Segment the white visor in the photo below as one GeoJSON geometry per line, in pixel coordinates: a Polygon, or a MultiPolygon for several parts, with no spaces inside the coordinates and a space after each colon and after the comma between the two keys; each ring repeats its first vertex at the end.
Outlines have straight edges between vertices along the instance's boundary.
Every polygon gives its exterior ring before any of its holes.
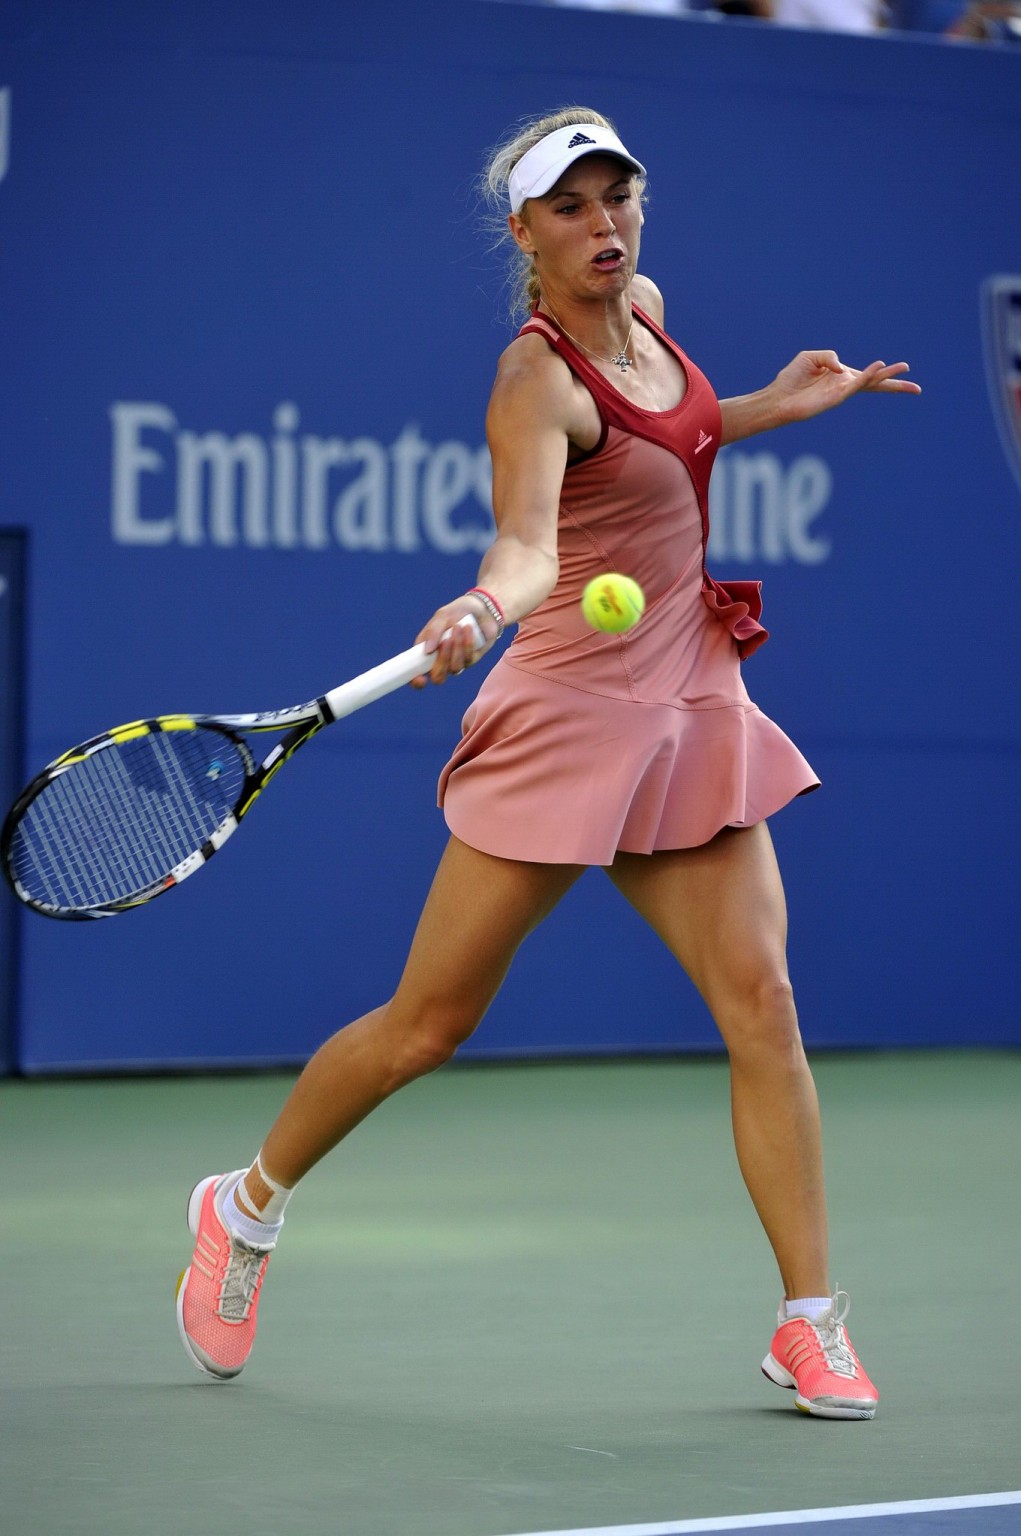
{"type": "Polygon", "coordinates": [[[586,123],[564,127],[547,135],[522,156],[509,175],[508,188],[512,213],[519,213],[526,200],[548,193],[572,163],[582,156],[597,153],[610,154],[622,160],[632,170],[644,176],[646,168],[629,153],[614,131],[601,125],[586,123]]]}

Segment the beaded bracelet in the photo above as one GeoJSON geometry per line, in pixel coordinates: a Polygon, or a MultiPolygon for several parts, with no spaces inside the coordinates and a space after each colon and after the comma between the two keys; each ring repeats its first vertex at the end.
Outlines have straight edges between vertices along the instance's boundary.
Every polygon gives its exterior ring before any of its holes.
{"type": "Polygon", "coordinates": [[[497,639],[501,637],[505,629],[505,619],[502,609],[494,597],[488,592],[478,587],[474,587],[465,595],[476,596],[483,605],[489,615],[494,619],[498,626],[497,639]]]}

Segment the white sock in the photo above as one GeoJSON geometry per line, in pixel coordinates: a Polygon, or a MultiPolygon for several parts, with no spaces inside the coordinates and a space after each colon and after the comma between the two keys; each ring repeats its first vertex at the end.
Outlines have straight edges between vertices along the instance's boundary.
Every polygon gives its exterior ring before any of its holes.
{"type": "Polygon", "coordinates": [[[247,1210],[239,1206],[236,1196],[242,1180],[240,1178],[225,1196],[222,1202],[222,1212],[224,1221],[234,1236],[240,1237],[250,1244],[261,1247],[274,1245],[283,1225],[283,1220],[268,1223],[252,1217],[247,1210]]]}
{"type": "Polygon", "coordinates": [[[786,1300],[784,1304],[786,1318],[802,1317],[816,1324],[831,1308],[833,1304],[833,1297],[812,1297],[786,1300]]]}

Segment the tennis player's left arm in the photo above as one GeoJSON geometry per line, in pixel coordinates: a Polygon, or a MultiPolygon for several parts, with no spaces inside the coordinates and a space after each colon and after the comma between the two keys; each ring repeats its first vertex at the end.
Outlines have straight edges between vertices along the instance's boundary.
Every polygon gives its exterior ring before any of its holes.
{"type": "Polygon", "coordinates": [[[721,446],[780,426],[809,419],[841,404],[855,395],[866,392],[920,394],[920,386],[902,377],[910,368],[906,361],[892,364],[876,361],[863,370],[857,370],[841,362],[836,352],[828,350],[800,352],[777,376],[773,382],[757,392],[720,401],[722,420],[721,446]]]}

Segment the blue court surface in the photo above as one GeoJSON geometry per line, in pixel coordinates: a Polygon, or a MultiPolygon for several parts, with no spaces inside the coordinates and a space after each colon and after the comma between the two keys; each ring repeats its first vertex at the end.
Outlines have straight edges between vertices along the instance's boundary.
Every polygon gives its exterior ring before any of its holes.
{"type": "Polygon", "coordinates": [[[592,1527],[569,1530],[520,1533],[516,1536],[693,1536],[697,1533],[756,1530],[784,1533],[809,1524],[821,1527],[820,1536],[959,1536],[1016,1536],[1021,1530],[1021,1491],[925,1500],[915,1500],[671,1522],[592,1527]]]}

